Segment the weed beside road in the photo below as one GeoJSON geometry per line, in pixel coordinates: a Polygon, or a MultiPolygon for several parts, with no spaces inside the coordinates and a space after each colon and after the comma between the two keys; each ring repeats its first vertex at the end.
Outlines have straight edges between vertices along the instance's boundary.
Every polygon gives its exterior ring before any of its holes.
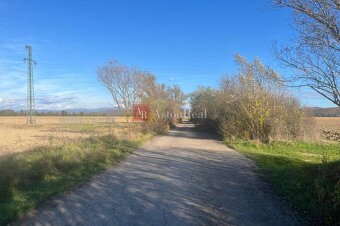
{"type": "Polygon", "coordinates": [[[118,161],[128,153],[134,150],[145,140],[150,137],[147,134],[132,141],[126,140],[119,140],[111,136],[93,137],[83,139],[73,143],[54,146],[46,146],[36,147],[28,151],[4,156],[0,156],[0,225],[4,225],[11,221],[16,220],[30,210],[35,208],[40,203],[46,200],[53,195],[60,193],[79,183],[95,173],[105,169],[118,161]]]}
{"type": "Polygon", "coordinates": [[[321,143],[281,142],[275,142],[268,144],[264,144],[253,141],[236,141],[231,143],[227,143],[228,146],[237,150],[254,160],[265,175],[269,177],[270,182],[277,188],[280,193],[288,197],[292,204],[301,209],[309,212],[318,217],[327,224],[333,224],[340,221],[340,143],[335,143],[331,144],[321,143]]]}

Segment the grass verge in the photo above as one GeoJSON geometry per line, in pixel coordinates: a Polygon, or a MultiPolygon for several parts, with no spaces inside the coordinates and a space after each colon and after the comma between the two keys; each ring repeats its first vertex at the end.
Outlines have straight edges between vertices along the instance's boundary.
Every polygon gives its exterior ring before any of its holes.
{"type": "Polygon", "coordinates": [[[275,142],[268,144],[264,144],[252,141],[236,141],[232,142],[226,142],[227,145],[249,157],[255,161],[260,169],[269,179],[281,194],[285,195],[292,204],[302,210],[306,211],[319,218],[323,223],[330,224],[337,224],[340,220],[340,144],[325,144],[293,142],[275,142]]]}
{"type": "Polygon", "coordinates": [[[135,141],[124,141],[118,140],[109,135],[102,137],[92,137],[74,143],[55,146],[47,146],[35,148],[26,152],[0,157],[0,225],[4,225],[20,217],[30,210],[36,208],[39,203],[46,200],[53,195],[60,193],[83,181],[91,175],[108,167],[117,162],[128,153],[133,151],[147,138],[143,137],[135,141]]]}

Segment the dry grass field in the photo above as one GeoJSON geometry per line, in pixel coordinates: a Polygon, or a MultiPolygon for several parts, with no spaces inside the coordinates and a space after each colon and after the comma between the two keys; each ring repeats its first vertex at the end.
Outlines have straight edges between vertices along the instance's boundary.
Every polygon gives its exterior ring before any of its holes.
{"type": "Polygon", "coordinates": [[[49,145],[56,145],[74,141],[92,136],[113,134],[121,138],[128,136],[128,129],[123,117],[103,116],[45,116],[37,117],[36,120],[37,124],[33,126],[26,125],[26,117],[16,116],[12,116],[10,117],[0,117],[0,156],[9,153],[20,152],[32,149],[33,147],[49,145]]]}
{"type": "Polygon", "coordinates": [[[318,128],[335,129],[340,129],[340,117],[314,117],[316,124],[316,125],[318,128]]]}
{"type": "MultiPolygon", "coordinates": [[[[56,145],[74,141],[92,136],[100,135],[113,134],[124,139],[128,134],[127,126],[123,117],[103,116],[42,116],[36,118],[37,124],[33,126],[26,125],[26,117],[16,116],[11,116],[9,117],[0,117],[0,155],[28,150],[32,149],[34,147],[48,145],[56,145]]],[[[314,117],[317,130],[321,133],[322,137],[329,140],[340,140],[340,117],[314,117]]]]}
{"type": "Polygon", "coordinates": [[[130,133],[127,123],[123,122],[123,118],[103,117],[79,117],[75,116],[63,117],[48,116],[48,117],[36,117],[37,124],[33,126],[26,125],[26,117],[0,117],[0,225],[4,225],[19,218],[28,211],[35,208],[43,201],[56,194],[61,193],[83,181],[90,176],[109,167],[118,162],[125,156],[151,137],[151,134],[141,133],[141,124],[137,123],[132,124],[130,133]]]}
{"type": "Polygon", "coordinates": [[[340,117],[315,117],[314,119],[316,127],[316,128],[320,133],[323,139],[335,141],[340,141],[340,117]]]}

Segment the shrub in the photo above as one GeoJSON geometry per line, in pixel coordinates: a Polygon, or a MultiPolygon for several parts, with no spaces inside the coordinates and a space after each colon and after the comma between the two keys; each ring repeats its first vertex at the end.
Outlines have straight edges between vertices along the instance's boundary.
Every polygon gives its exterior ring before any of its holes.
{"type": "Polygon", "coordinates": [[[167,112],[172,113],[181,112],[182,107],[186,98],[185,94],[183,92],[180,87],[176,85],[167,87],[165,84],[158,84],[153,76],[148,78],[150,79],[144,81],[142,95],[141,99],[142,103],[149,105],[148,121],[144,124],[144,129],[149,132],[160,133],[167,131],[171,127],[173,127],[176,121],[176,118],[167,118],[166,114],[167,112]]]}
{"type": "Polygon", "coordinates": [[[220,87],[217,91],[209,88],[200,88],[191,97],[191,104],[194,111],[201,111],[206,109],[208,114],[208,119],[203,119],[195,120],[195,123],[202,125],[210,129],[213,128],[226,138],[230,139],[237,138],[256,140],[264,142],[268,142],[272,139],[294,139],[303,136],[307,122],[304,112],[295,98],[287,94],[281,79],[277,73],[268,67],[264,66],[257,57],[252,63],[247,62],[243,57],[236,55],[235,59],[240,68],[240,72],[236,76],[223,78],[220,83],[220,87]]]}

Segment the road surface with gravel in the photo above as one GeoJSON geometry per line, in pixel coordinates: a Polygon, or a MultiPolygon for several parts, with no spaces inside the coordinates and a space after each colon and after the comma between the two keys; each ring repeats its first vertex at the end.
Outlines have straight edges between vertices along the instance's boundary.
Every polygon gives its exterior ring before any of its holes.
{"type": "Polygon", "coordinates": [[[231,225],[298,225],[293,215],[259,178],[254,163],[239,153],[226,147],[218,141],[210,138],[206,134],[195,132],[190,124],[185,124],[165,135],[156,137],[147,143],[120,163],[108,170],[93,177],[87,182],[69,192],[57,196],[23,219],[15,223],[19,225],[124,225],[231,225]]]}

